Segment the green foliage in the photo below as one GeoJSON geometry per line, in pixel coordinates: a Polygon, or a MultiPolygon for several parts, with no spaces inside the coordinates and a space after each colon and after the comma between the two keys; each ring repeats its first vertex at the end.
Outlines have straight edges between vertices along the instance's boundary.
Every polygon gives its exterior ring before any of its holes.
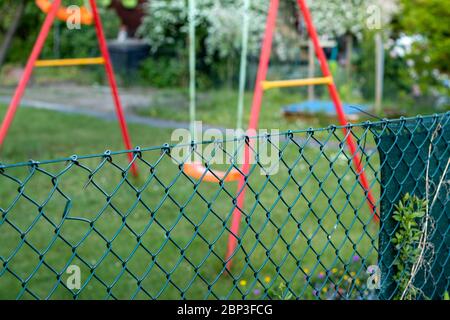
{"type": "Polygon", "coordinates": [[[405,57],[408,61],[412,71],[411,76],[419,87],[422,94],[421,100],[422,104],[435,105],[441,110],[448,110],[450,106],[448,99],[450,95],[450,87],[448,84],[450,72],[450,68],[448,64],[450,57],[450,39],[448,31],[448,22],[450,19],[450,7],[447,2],[438,0],[416,0],[410,1],[402,0],[402,13],[398,18],[397,31],[401,34],[405,34],[413,39],[412,44],[407,52],[405,57]]]}
{"type": "MultiPolygon", "coordinates": [[[[199,87],[210,87],[215,82],[223,83],[238,73],[239,54],[241,47],[243,14],[242,1],[215,1],[197,1],[196,20],[196,35],[197,79],[199,87]]],[[[164,61],[170,65],[178,64],[181,69],[178,73],[187,74],[188,70],[187,58],[188,26],[188,11],[187,0],[174,0],[168,1],[156,0],[148,2],[146,9],[146,15],[138,32],[150,45],[155,58],[162,57],[174,60],[173,62],[164,61]]],[[[254,2],[249,14],[251,19],[250,30],[249,50],[250,54],[257,55],[265,24],[265,12],[267,8],[268,0],[259,2],[254,2]]],[[[158,86],[162,86],[165,81],[158,80],[158,86]]],[[[166,83],[170,86],[175,79],[166,83]]],[[[181,84],[179,80],[176,84],[181,84]]],[[[149,83],[154,84],[153,80],[149,83]]]]}
{"type": "Polygon", "coordinates": [[[187,71],[187,61],[182,59],[181,61],[168,57],[162,57],[158,58],[151,58],[147,59],[142,63],[139,71],[140,79],[146,84],[156,87],[179,87],[186,86],[188,77],[187,71]]]}
{"type": "MultiPolygon", "coordinates": [[[[94,26],[90,26],[82,25],[80,30],[75,29],[71,30],[65,27],[65,23],[57,20],[48,37],[42,53],[42,57],[47,58],[73,58],[74,56],[81,57],[89,57],[99,55],[99,49],[97,41],[96,32],[94,26]]],[[[101,16],[106,38],[113,38],[116,36],[120,26],[120,21],[114,11],[98,8],[101,16]]]]}
{"type": "MultiPolygon", "coordinates": [[[[199,39],[198,50],[205,50],[205,56],[210,59],[216,54],[223,58],[236,54],[240,48],[242,35],[243,7],[242,1],[228,0],[215,1],[209,0],[205,1],[197,1],[196,18],[196,35],[199,39]]],[[[186,0],[155,0],[149,2],[146,9],[146,16],[140,29],[139,33],[148,40],[154,51],[162,47],[175,47],[186,50],[185,44],[187,40],[188,20],[188,8],[186,0]]],[[[252,22],[250,26],[249,49],[250,54],[257,54],[265,25],[265,13],[267,9],[268,1],[253,2],[249,15],[252,22]]]]}
{"type": "Polygon", "coordinates": [[[136,8],[138,4],[138,0],[121,0],[121,2],[122,6],[128,9],[132,9],[136,8]]]}
{"type": "Polygon", "coordinates": [[[268,297],[272,300],[293,300],[294,298],[292,294],[287,288],[286,284],[282,281],[278,286],[273,288],[269,289],[268,293],[268,297]]]}
{"type": "Polygon", "coordinates": [[[376,21],[380,23],[379,27],[384,28],[391,20],[393,16],[398,10],[397,0],[343,0],[339,1],[319,0],[308,0],[307,3],[312,15],[313,21],[319,34],[335,37],[340,37],[350,33],[360,40],[367,29],[368,21],[376,21]],[[380,16],[373,16],[378,13],[380,16]]]}
{"type": "MultiPolygon", "coordinates": [[[[37,26],[42,24],[44,16],[37,6],[34,5],[34,1],[30,1],[26,5],[21,20],[6,57],[6,62],[14,63],[23,62],[27,59],[39,31],[36,27],[37,26]]],[[[14,1],[5,1],[0,7],[0,41],[2,41],[3,36],[12,21],[12,17],[15,10],[13,5],[11,3],[14,1]]]]}
{"type": "MultiPolygon", "coordinates": [[[[407,192],[396,207],[392,218],[399,223],[397,231],[391,241],[394,245],[397,253],[394,263],[396,272],[393,278],[397,283],[398,287],[397,294],[395,298],[399,299],[406,288],[411,277],[411,272],[412,266],[416,263],[420,253],[420,249],[418,243],[422,234],[418,220],[424,217],[428,201],[419,198],[415,196],[410,196],[407,192]]],[[[417,294],[417,290],[411,285],[406,293],[405,298],[409,300],[414,299],[417,294]]]]}
{"type": "Polygon", "coordinates": [[[319,33],[323,35],[338,37],[342,36],[348,33],[359,36],[365,28],[365,22],[367,6],[371,3],[371,1],[365,0],[348,0],[340,1],[318,0],[310,0],[308,3],[313,19],[313,21],[319,33]],[[331,18],[334,23],[329,23],[331,18]]]}
{"type": "Polygon", "coordinates": [[[447,290],[444,294],[443,300],[447,300],[446,301],[450,300],[450,297],[448,292],[447,290]]]}
{"type": "MultiPolygon", "coordinates": [[[[243,31],[243,0],[209,0],[205,1],[197,1],[196,20],[196,41],[197,75],[208,77],[209,81],[199,80],[206,84],[213,85],[220,83],[226,83],[229,87],[231,82],[237,82],[237,75],[239,71],[239,62],[243,31]]],[[[138,32],[150,45],[154,54],[160,57],[164,53],[174,59],[187,55],[188,29],[188,8],[186,0],[156,0],[147,2],[146,15],[138,32]]],[[[298,59],[299,55],[299,47],[291,44],[299,41],[299,34],[295,27],[295,16],[293,12],[293,1],[288,2],[280,4],[280,17],[274,39],[273,57],[281,60],[298,59]]],[[[251,1],[250,9],[248,13],[250,22],[249,29],[248,54],[251,58],[259,55],[260,45],[264,34],[267,11],[269,0],[262,1],[251,1]]],[[[187,63],[182,67],[187,68],[187,63]]]]}
{"type": "Polygon", "coordinates": [[[438,69],[441,73],[450,74],[450,68],[448,62],[450,59],[450,41],[448,23],[450,20],[450,7],[447,1],[437,0],[402,0],[403,11],[399,18],[402,31],[409,35],[420,35],[423,39],[415,42],[411,57],[415,62],[415,66],[419,71],[424,72],[431,73],[433,69],[438,69]]]}
{"type": "MultiPolygon", "coordinates": [[[[392,48],[388,46],[385,46],[384,55],[384,74],[383,95],[385,99],[394,99],[399,100],[399,96],[409,95],[413,84],[413,80],[410,74],[406,59],[403,57],[391,55],[390,51],[392,48]]],[[[361,87],[361,92],[364,98],[372,100],[374,98],[375,86],[375,39],[374,41],[375,32],[371,31],[366,31],[364,34],[363,41],[361,41],[360,50],[356,64],[358,81],[361,87]]]]}
{"type": "MultiPolygon", "coordinates": [[[[88,26],[82,25],[80,29],[69,30],[62,21],[55,21],[54,25],[49,34],[45,43],[41,56],[43,58],[65,58],[94,56],[99,53],[95,30],[94,26],[88,26]]],[[[46,15],[32,1],[26,5],[24,15],[21,20],[12,44],[7,56],[7,62],[15,64],[24,64],[31,51],[41,26],[46,15]]],[[[120,21],[114,11],[104,9],[100,8],[99,10],[102,20],[106,37],[111,38],[115,37],[119,29],[120,21]]],[[[9,22],[10,17],[4,20],[0,20],[0,33],[9,22]]]]}
{"type": "Polygon", "coordinates": [[[17,3],[20,1],[12,0],[3,0],[1,1],[0,2],[0,39],[1,41],[3,35],[7,30],[12,21],[16,7],[15,8],[15,3],[17,3]]]}
{"type": "MultiPolygon", "coordinates": [[[[135,9],[139,3],[138,0],[121,0],[121,3],[124,8],[129,9],[135,9]]],[[[97,0],[97,4],[101,6],[106,7],[110,6],[112,4],[112,0],[97,0]]]]}

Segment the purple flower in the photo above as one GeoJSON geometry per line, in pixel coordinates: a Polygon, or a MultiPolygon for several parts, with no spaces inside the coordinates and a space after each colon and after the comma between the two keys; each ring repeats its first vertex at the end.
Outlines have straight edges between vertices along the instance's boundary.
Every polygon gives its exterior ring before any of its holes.
{"type": "Polygon", "coordinates": [[[256,289],[252,292],[256,295],[260,295],[261,291],[258,289],[256,289]]]}
{"type": "Polygon", "coordinates": [[[354,261],[352,262],[356,262],[360,260],[358,259],[360,259],[358,255],[354,255],[352,260],[354,261]]]}
{"type": "Polygon", "coordinates": [[[324,273],[322,272],[320,272],[318,276],[319,279],[323,279],[324,277],[324,273]]]}

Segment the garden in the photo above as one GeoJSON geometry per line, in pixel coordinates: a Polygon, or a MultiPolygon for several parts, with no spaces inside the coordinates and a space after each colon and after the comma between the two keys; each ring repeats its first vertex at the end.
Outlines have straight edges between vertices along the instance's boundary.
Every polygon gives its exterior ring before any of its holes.
{"type": "Polygon", "coordinates": [[[147,1],[3,1],[0,6],[0,118],[3,122],[0,131],[0,299],[213,299],[310,300],[447,299],[450,284],[449,233],[450,94],[447,63],[450,47],[445,21],[450,15],[449,7],[443,1],[364,1],[193,0],[147,1]],[[177,132],[188,134],[188,139],[173,139],[177,132]],[[69,11],[58,11],[61,4],[69,11]]]}

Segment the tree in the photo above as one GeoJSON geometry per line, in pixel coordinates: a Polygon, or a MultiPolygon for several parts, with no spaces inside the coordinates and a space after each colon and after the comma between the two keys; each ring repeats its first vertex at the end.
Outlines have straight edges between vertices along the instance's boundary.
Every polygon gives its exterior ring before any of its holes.
{"type": "MultiPolygon", "coordinates": [[[[5,34],[0,45],[0,67],[2,66],[6,58],[6,55],[12,43],[13,38],[19,26],[20,21],[24,13],[25,7],[25,0],[16,1],[16,7],[11,18],[2,19],[1,26],[0,24],[0,29],[4,34],[4,30],[6,30],[5,34]]],[[[6,12],[6,7],[10,8],[13,7],[12,1],[5,1],[0,9],[1,12],[6,12]]]]}
{"type": "Polygon", "coordinates": [[[356,36],[357,38],[361,38],[363,30],[365,29],[365,20],[367,7],[372,3],[372,1],[366,0],[343,0],[339,1],[319,0],[308,0],[307,3],[310,9],[314,23],[319,34],[337,38],[349,34],[356,36]]]}
{"type": "Polygon", "coordinates": [[[319,34],[331,37],[338,38],[345,36],[346,48],[346,69],[347,77],[350,77],[352,55],[353,49],[353,38],[361,39],[363,32],[366,27],[367,9],[374,1],[366,0],[343,0],[339,1],[319,0],[309,0],[308,4],[312,14],[313,20],[319,34]]]}
{"type": "MultiPolygon", "coordinates": [[[[242,1],[222,1],[206,0],[204,1],[197,1],[196,20],[196,25],[197,33],[200,39],[205,42],[208,57],[212,57],[214,53],[218,53],[222,57],[227,56],[231,50],[238,48],[240,45],[242,22],[242,11],[239,6],[242,1]]],[[[163,46],[174,44],[180,40],[184,42],[187,36],[188,24],[188,8],[186,0],[154,0],[147,3],[146,14],[142,26],[139,32],[144,38],[148,40],[153,50],[156,51],[163,46]]],[[[265,12],[267,1],[254,2],[250,13],[252,22],[250,32],[253,34],[261,32],[264,26],[265,12]]],[[[250,51],[254,51],[258,44],[255,37],[250,37],[250,51]]]]}
{"type": "Polygon", "coordinates": [[[450,21],[450,7],[447,1],[437,0],[402,0],[403,11],[399,17],[401,30],[406,34],[410,36],[415,36],[416,40],[413,44],[411,58],[414,60],[417,71],[430,75],[435,69],[442,73],[448,75],[450,71],[450,67],[448,62],[450,58],[450,30],[448,26],[448,21],[450,21]]]}
{"type": "MultiPolygon", "coordinates": [[[[3,62],[23,65],[29,56],[45,18],[45,14],[35,5],[34,1],[22,0],[0,0],[0,57],[3,57],[3,62]],[[23,8],[20,7],[23,2],[23,8]]],[[[55,19],[53,26],[45,42],[40,58],[68,58],[76,56],[92,56],[97,54],[98,48],[95,29],[93,26],[82,25],[81,30],[71,30],[64,27],[64,22],[55,19]],[[59,50],[53,49],[59,46],[59,50]],[[55,36],[56,32],[60,36],[55,36]]],[[[99,7],[106,36],[110,38],[115,37],[117,34],[120,22],[114,11],[99,7]]],[[[71,4],[83,5],[85,0],[71,0],[71,4]]]]}
{"type": "MultiPolygon", "coordinates": [[[[243,0],[204,0],[197,1],[196,20],[196,27],[200,45],[204,44],[206,52],[206,57],[211,63],[213,57],[226,58],[237,54],[241,47],[243,12],[243,0]]],[[[148,40],[154,52],[165,46],[172,46],[181,42],[181,48],[185,48],[188,23],[187,19],[188,11],[187,0],[153,0],[148,2],[146,10],[146,16],[138,33],[143,37],[148,40]]],[[[251,7],[249,13],[250,24],[248,50],[250,56],[258,56],[261,42],[264,32],[269,0],[251,1],[251,7]]],[[[298,38],[294,25],[289,25],[291,21],[280,18],[278,22],[277,31],[274,41],[274,54],[283,61],[295,55],[290,51],[293,36],[298,38]]],[[[290,15],[293,15],[291,10],[290,15]]]]}
{"type": "MultiPolygon", "coordinates": [[[[196,0],[196,48],[198,76],[198,80],[207,86],[212,84],[210,82],[213,78],[215,83],[224,81],[231,87],[237,74],[243,33],[243,0],[196,0]]],[[[167,59],[176,59],[179,65],[184,63],[187,67],[188,19],[188,0],[151,0],[146,7],[146,15],[140,28],[138,34],[149,42],[154,54],[154,59],[165,59],[161,63],[167,64],[167,59]]],[[[298,59],[299,54],[299,35],[294,20],[295,16],[287,1],[281,1],[280,6],[279,18],[277,22],[277,29],[274,35],[273,58],[283,61],[298,59]],[[290,19],[286,19],[289,15],[290,19]]],[[[262,39],[264,35],[266,18],[270,0],[252,0],[248,13],[249,19],[248,55],[251,60],[259,56],[262,39]]],[[[289,4],[295,4],[295,0],[290,0],[289,4]]]]}

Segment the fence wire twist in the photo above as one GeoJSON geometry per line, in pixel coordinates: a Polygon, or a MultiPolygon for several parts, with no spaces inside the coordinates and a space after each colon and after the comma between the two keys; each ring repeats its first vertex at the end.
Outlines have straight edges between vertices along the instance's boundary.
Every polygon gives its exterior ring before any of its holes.
{"type": "Polygon", "coordinates": [[[231,141],[238,146],[234,153],[226,148],[226,141],[193,144],[182,161],[173,156],[179,147],[167,145],[153,148],[132,150],[140,175],[132,178],[125,151],[47,161],[0,165],[0,298],[37,299],[212,299],[391,299],[399,296],[399,249],[391,242],[401,225],[392,218],[395,207],[406,193],[424,198],[427,181],[431,181],[430,197],[436,196],[438,203],[432,211],[432,223],[428,236],[432,253],[426,255],[427,263],[413,282],[419,290],[418,298],[439,298],[449,287],[449,174],[444,168],[449,159],[450,113],[431,116],[373,122],[346,126],[285,132],[275,136],[244,137],[231,141]],[[191,179],[183,170],[184,163],[194,154],[201,158],[207,169],[241,170],[236,157],[247,143],[253,147],[252,140],[268,146],[277,166],[277,171],[263,163],[259,149],[253,148],[251,169],[245,180],[247,195],[239,234],[233,235],[229,227],[237,196],[237,183],[220,181],[214,183],[191,179]],[[367,204],[367,193],[360,184],[345,143],[346,135],[352,135],[356,141],[364,170],[376,199],[376,209],[381,221],[375,220],[367,204]],[[231,270],[227,270],[225,256],[229,234],[239,239],[231,270]],[[75,264],[80,270],[80,288],[72,288],[68,269],[75,264]],[[232,162],[227,165],[213,164],[211,154],[220,155],[232,162]],[[207,157],[200,149],[208,147],[212,150],[207,157]]]}

